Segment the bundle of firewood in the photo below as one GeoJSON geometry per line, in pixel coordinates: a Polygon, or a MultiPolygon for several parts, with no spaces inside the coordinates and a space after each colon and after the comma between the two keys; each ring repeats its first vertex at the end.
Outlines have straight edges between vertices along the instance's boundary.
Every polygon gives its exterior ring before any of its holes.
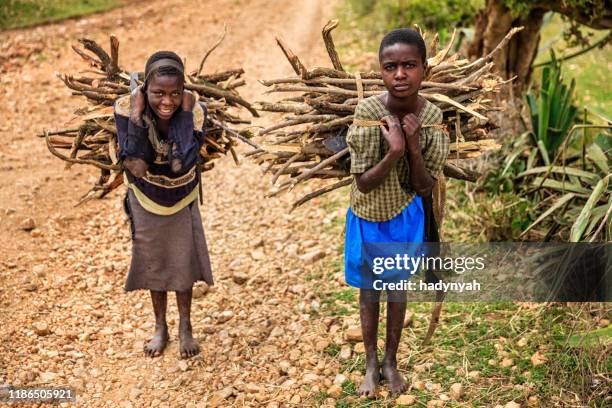
{"type": "MultiPolygon", "coordinates": [[[[280,121],[260,131],[259,135],[265,137],[265,144],[259,149],[247,153],[258,163],[265,165],[264,172],[272,174],[273,189],[271,195],[293,188],[296,184],[315,179],[336,178],[340,180],[304,196],[294,204],[294,208],[311,199],[351,183],[349,175],[349,154],[344,139],[353,119],[355,108],[360,99],[379,94],[385,91],[380,72],[350,73],[343,69],[330,34],[337,25],[337,20],[332,20],[323,29],[323,39],[334,68],[315,68],[309,71],[281,39],[276,40],[298,76],[259,81],[270,89],[266,92],[288,92],[292,95],[275,103],[259,102],[258,110],[287,113],[280,121]]],[[[429,55],[427,71],[420,92],[421,96],[437,105],[443,112],[443,127],[449,133],[451,142],[450,154],[443,173],[448,177],[474,181],[479,174],[459,166],[462,160],[474,158],[486,151],[500,148],[488,134],[496,127],[485,114],[498,108],[491,106],[490,93],[498,91],[504,82],[500,77],[492,72],[492,55],[506,44],[518,29],[513,29],[489,56],[473,61],[460,58],[458,54],[449,55],[455,38],[455,32],[444,49],[438,50],[438,35],[434,37],[429,45],[429,55]]]]}
{"type": "MultiPolygon", "coordinates": [[[[40,137],[45,137],[47,146],[52,154],[67,162],[67,168],[75,163],[93,165],[101,170],[101,176],[94,186],[80,201],[81,203],[92,198],[101,198],[122,184],[121,165],[117,159],[117,134],[113,112],[113,104],[119,99],[129,94],[133,87],[142,84],[144,77],[143,72],[131,73],[120,69],[118,59],[119,42],[116,37],[110,36],[110,55],[94,41],[87,39],[78,40],[84,49],[74,46],[73,50],[93,68],[80,75],[57,74],[59,78],[72,90],[74,95],[84,96],[90,104],[76,111],[76,117],[70,122],[77,121],[76,125],[68,128],[44,132],[40,137]],[[65,155],[60,150],[68,151],[65,155]]],[[[202,172],[213,168],[214,160],[229,152],[238,164],[238,158],[233,146],[240,140],[255,148],[259,147],[250,140],[252,136],[249,131],[232,129],[230,124],[251,123],[237,116],[230,111],[230,107],[244,107],[254,116],[258,116],[257,111],[237,93],[236,88],[246,84],[241,77],[244,72],[241,68],[206,75],[201,72],[206,59],[220,43],[223,37],[205,54],[200,64],[199,69],[186,75],[185,88],[193,92],[198,100],[206,106],[208,112],[205,125],[205,142],[200,151],[202,172]]]]}

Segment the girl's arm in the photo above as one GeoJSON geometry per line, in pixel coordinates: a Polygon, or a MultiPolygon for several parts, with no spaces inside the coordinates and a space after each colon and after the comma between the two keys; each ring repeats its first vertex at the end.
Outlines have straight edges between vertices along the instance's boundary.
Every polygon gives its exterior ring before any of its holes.
{"type": "Polygon", "coordinates": [[[403,128],[406,139],[406,148],[408,157],[410,172],[410,184],[415,191],[420,196],[429,196],[435,182],[433,178],[426,169],[425,163],[421,152],[421,148],[419,140],[420,135],[421,125],[415,114],[409,114],[404,117],[403,122],[403,128]]]}
{"type": "Polygon", "coordinates": [[[180,111],[176,113],[176,119],[171,124],[169,134],[169,138],[173,141],[172,156],[171,160],[172,164],[172,170],[176,173],[188,170],[197,162],[199,150],[201,146],[201,141],[198,137],[199,130],[194,129],[194,125],[193,108],[196,102],[195,97],[190,91],[184,91],[183,98],[183,102],[180,111]]]}
{"type": "Polygon", "coordinates": [[[389,174],[391,170],[404,153],[405,149],[405,143],[404,138],[401,132],[401,127],[398,118],[394,116],[388,116],[381,119],[387,123],[389,131],[383,126],[379,126],[383,136],[389,145],[389,149],[383,158],[375,165],[363,173],[355,174],[357,187],[359,191],[366,194],[373,190],[383,183],[386,178],[389,174]]]}
{"type": "MultiPolygon", "coordinates": [[[[419,142],[420,138],[421,126],[416,116],[411,114],[403,118],[403,127],[406,138],[406,150],[408,155],[410,171],[410,183],[419,196],[426,196],[430,194],[436,179],[436,175],[443,170],[449,150],[449,137],[447,133],[441,130],[431,129],[431,140],[427,142],[427,146],[425,150],[422,149],[419,142]]],[[[436,123],[441,123],[441,113],[440,116],[436,123]]]]}
{"type": "Polygon", "coordinates": [[[135,177],[143,177],[146,173],[148,166],[145,160],[145,151],[148,138],[148,128],[143,124],[142,117],[142,113],[144,109],[144,95],[139,87],[132,92],[130,103],[130,118],[114,113],[115,121],[116,125],[119,150],[119,160],[123,162],[124,167],[135,177]]]}

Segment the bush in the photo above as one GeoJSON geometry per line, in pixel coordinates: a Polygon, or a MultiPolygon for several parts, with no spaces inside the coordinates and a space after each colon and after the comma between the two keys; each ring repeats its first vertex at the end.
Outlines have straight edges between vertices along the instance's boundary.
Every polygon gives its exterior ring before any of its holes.
{"type": "Polygon", "coordinates": [[[411,27],[416,23],[423,29],[430,32],[434,31],[439,33],[443,43],[450,27],[464,27],[472,24],[479,9],[483,7],[485,0],[354,0],[348,0],[353,12],[361,17],[370,14],[378,32],[385,32],[400,27],[411,27]]]}

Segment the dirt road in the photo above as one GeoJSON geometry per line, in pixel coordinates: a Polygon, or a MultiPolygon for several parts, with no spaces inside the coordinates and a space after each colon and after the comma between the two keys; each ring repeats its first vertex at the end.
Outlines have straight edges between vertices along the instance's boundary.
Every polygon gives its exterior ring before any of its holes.
{"type": "Polygon", "coordinates": [[[342,323],[318,313],[317,280],[306,280],[306,276],[321,276],[324,264],[338,255],[339,237],[323,233],[323,221],[338,217],[337,209],[325,210],[314,205],[296,214],[287,215],[291,195],[272,200],[262,199],[268,183],[254,165],[245,161],[239,168],[229,158],[219,161],[215,170],[205,174],[202,214],[217,283],[213,291],[198,286],[194,303],[194,331],[203,348],[201,355],[189,360],[179,360],[176,333],[178,322],[174,301],[169,308],[171,343],[161,358],[147,359],[142,354],[142,344],[151,334],[154,323],[147,292],[124,294],[122,287],[130,256],[129,230],[120,202],[124,192],[119,190],[104,200],[73,209],[76,199],[86,192],[97,171],[77,166],[67,172],[61,162],[51,156],[36,135],[44,128],[62,127],[80,101],[71,96],[52,72],[74,72],[84,67],[68,47],[78,37],[87,36],[105,45],[111,32],[121,40],[120,65],[132,69],[142,69],[147,56],[158,49],[171,49],[186,57],[188,67],[195,68],[205,50],[218,38],[225,21],[231,29],[222,46],[207,60],[206,73],[242,65],[249,85],[240,92],[250,100],[261,99],[262,88],[255,80],[289,74],[291,68],[274,42],[274,35],[281,35],[308,66],[328,64],[319,30],[333,15],[334,1],[235,0],[187,2],[175,1],[151,1],[78,20],[0,34],[0,42],[20,37],[44,42],[47,48],[24,65],[0,76],[0,228],[1,234],[0,291],[0,385],[69,385],[77,390],[79,406],[167,406],[314,406],[317,394],[331,387],[339,365],[322,351],[331,341],[341,342],[342,323]],[[298,260],[301,253],[324,252],[325,259],[309,263],[298,260]],[[37,224],[34,234],[21,230],[19,225],[29,216],[37,224]]]}

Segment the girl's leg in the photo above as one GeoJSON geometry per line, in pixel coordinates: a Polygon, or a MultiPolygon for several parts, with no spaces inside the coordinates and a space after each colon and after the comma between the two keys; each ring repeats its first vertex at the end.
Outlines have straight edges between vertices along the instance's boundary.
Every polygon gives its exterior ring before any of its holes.
{"type": "Polygon", "coordinates": [[[167,298],[167,292],[163,291],[150,291],[156,323],[154,336],[144,347],[145,356],[146,355],[151,357],[160,356],[167,344],[169,338],[166,320],[167,298]]]}
{"type": "Polygon", "coordinates": [[[397,369],[397,353],[405,316],[406,308],[406,301],[387,301],[387,318],[385,352],[382,363],[382,375],[388,381],[390,390],[392,394],[400,394],[406,390],[406,381],[397,369]]]}
{"type": "Polygon", "coordinates": [[[191,288],[185,291],[176,291],[177,302],[179,313],[179,330],[180,354],[182,358],[188,358],[197,355],[200,350],[199,346],[192,334],[192,327],[190,319],[190,315],[192,298],[192,290],[191,288]]]}
{"type": "Polygon", "coordinates": [[[359,395],[371,398],[375,398],[377,386],[380,380],[380,370],[377,352],[377,334],[380,309],[379,299],[380,293],[377,291],[365,289],[360,289],[360,296],[359,301],[361,326],[366,355],[366,373],[362,384],[359,389],[359,395]]]}

